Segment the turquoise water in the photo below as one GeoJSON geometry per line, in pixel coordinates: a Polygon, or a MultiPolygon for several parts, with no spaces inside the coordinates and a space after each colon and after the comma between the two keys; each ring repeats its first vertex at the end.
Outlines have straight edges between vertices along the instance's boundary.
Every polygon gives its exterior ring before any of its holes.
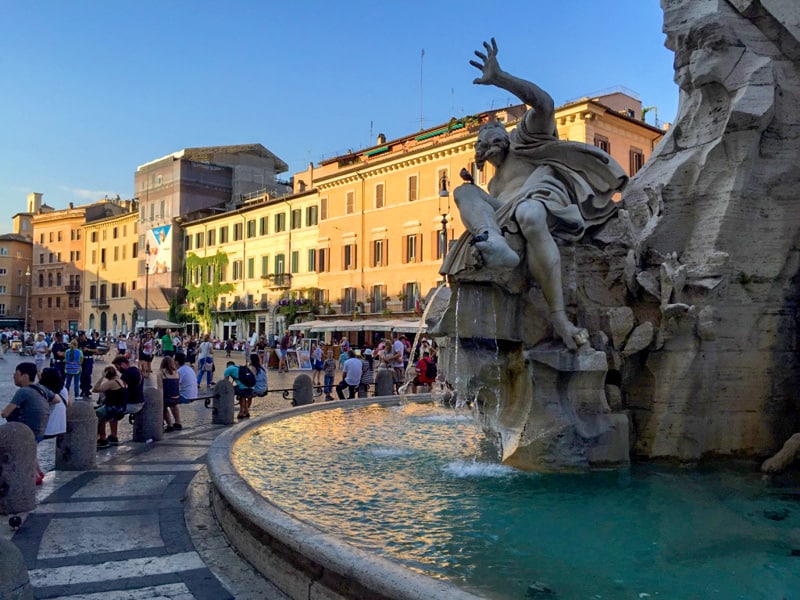
{"type": "Polygon", "coordinates": [[[234,461],[240,473],[268,499],[294,515],[361,548],[383,555],[431,576],[448,579],[460,586],[493,599],[523,599],[530,585],[543,583],[558,596],[533,596],[566,599],[800,599],[800,556],[791,555],[800,549],[800,491],[773,487],[756,473],[745,470],[636,466],[624,471],[541,475],[521,472],[496,464],[496,453],[473,426],[471,416],[428,405],[409,404],[400,407],[324,410],[263,426],[236,445],[234,461]]]}

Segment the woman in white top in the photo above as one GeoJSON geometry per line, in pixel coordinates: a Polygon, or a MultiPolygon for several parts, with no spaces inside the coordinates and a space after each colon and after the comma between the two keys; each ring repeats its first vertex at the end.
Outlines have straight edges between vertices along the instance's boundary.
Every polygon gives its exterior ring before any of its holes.
{"type": "Polygon", "coordinates": [[[198,357],[198,365],[197,384],[200,385],[202,380],[203,374],[206,373],[207,388],[211,387],[213,376],[213,344],[211,343],[209,334],[205,334],[202,341],[199,346],[198,357]]]}
{"type": "Polygon", "coordinates": [[[34,359],[39,377],[41,378],[42,370],[43,370],[47,352],[48,352],[48,347],[43,334],[39,333],[37,336],[33,346],[35,358],[34,359]]]}

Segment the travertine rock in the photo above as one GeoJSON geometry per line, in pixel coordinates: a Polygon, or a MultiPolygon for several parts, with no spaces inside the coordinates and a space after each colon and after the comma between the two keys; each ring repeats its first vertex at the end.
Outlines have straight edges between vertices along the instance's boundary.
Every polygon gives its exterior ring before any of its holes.
{"type": "Polygon", "coordinates": [[[632,410],[638,454],[693,459],[712,454],[765,454],[778,448],[798,427],[797,394],[798,385],[797,314],[800,285],[800,71],[800,4],[795,0],[662,0],[667,45],[675,52],[675,78],[680,87],[680,107],[675,122],[651,158],[622,197],[638,237],[634,248],[639,269],[635,280],[646,289],[632,306],[639,322],[644,321],[643,312],[652,314],[656,293],[661,310],[658,334],[644,367],[631,373],[622,390],[632,410]]]}

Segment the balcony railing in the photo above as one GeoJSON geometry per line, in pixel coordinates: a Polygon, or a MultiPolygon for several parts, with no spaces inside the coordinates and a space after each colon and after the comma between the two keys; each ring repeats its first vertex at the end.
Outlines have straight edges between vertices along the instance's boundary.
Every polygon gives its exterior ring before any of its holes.
{"type": "Polygon", "coordinates": [[[65,289],[66,293],[71,294],[75,294],[80,293],[82,287],[78,284],[67,284],[66,286],[65,284],[65,289]]]}
{"type": "Polygon", "coordinates": [[[92,299],[92,306],[96,308],[107,308],[109,305],[108,301],[106,297],[102,297],[98,298],[92,299]]]}
{"type": "Polygon", "coordinates": [[[277,273],[279,274],[274,274],[262,276],[263,279],[267,280],[267,286],[272,289],[291,288],[292,274],[290,273],[277,273]]]}

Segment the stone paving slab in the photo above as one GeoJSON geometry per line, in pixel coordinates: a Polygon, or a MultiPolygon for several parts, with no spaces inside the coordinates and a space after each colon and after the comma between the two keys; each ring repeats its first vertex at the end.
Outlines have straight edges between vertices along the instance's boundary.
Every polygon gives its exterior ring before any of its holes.
{"type": "MultiPolygon", "coordinates": [[[[208,476],[205,465],[207,449],[217,435],[233,426],[211,425],[211,411],[200,402],[182,406],[183,431],[167,433],[162,441],[149,444],[132,443],[130,423],[120,422],[120,445],[98,451],[98,469],[82,472],[53,471],[54,443],[39,444],[40,463],[47,472],[44,484],[37,489],[37,508],[25,517],[17,532],[0,522],[0,534],[11,539],[22,551],[36,598],[75,600],[139,600],[157,598],[168,600],[288,600],[285,596],[238,555],[217,524],[210,502],[208,476]]],[[[12,373],[19,359],[12,356],[0,362],[0,407],[4,406],[14,392],[12,373]]],[[[255,417],[288,407],[288,402],[276,393],[255,401],[251,411],[255,417]]],[[[295,373],[277,375],[270,371],[270,386],[291,388],[295,373]]],[[[226,359],[218,359],[218,370],[226,359]]]]}

